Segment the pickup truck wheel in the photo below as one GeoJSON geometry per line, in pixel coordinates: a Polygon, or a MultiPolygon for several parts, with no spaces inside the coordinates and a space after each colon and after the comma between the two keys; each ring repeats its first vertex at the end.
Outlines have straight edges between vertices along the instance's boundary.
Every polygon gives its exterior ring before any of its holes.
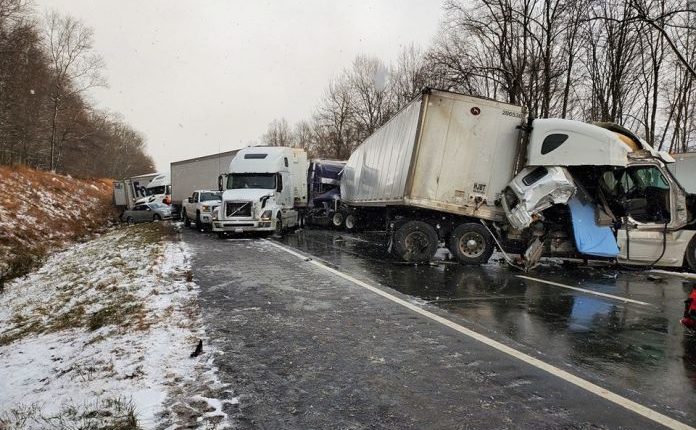
{"type": "Polygon", "coordinates": [[[696,235],[690,241],[688,245],[685,253],[684,264],[688,270],[693,271],[691,272],[696,272],[696,235]]]}
{"type": "Polygon", "coordinates": [[[339,211],[338,211],[333,214],[331,219],[332,221],[332,225],[336,228],[342,228],[344,225],[345,217],[343,213],[339,211]]]}
{"type": "Polygon", "coordinates": [[[191,226],[191,222],[189,218],[188,217],[186,210],[184,209],[182,213],[182,217],[184,221],[184,225],[187,227],[189,227],[191,226]]]}
{"type": "Polygon", "coordinates": [[[345,228],[349,231],[355,231],[356,227],[356,222],[357,220],[355,215],[353,214],[347,214],[345,218],[345,228]]]}
{"type": "Polygon", "coordinates": [[[197,211],[196,215],[195,226],[197,230],[201,230],[202,226],[202,223],[200,217],[200,212],[197,211]]]}
{"type": "Polygon", "coordinates": [[[418,262],[429,261],[437,250],[438,238],[436,231],[430,224],[420,221],[409,221],[404,224],[394,233],[393,242],[393,249],[394,253],[405,261],[414,262],[418,262]]]}
{"type": "Polygon", "coordinates": [[[494,250],[493,240],[489,233],[484,226],[474,223],[465,223],[457,226],[451,235],[449,242],[449,248],[453,255],[457,257],[458,261],[462,264],[483,264],[488,261],[494,250]]]}

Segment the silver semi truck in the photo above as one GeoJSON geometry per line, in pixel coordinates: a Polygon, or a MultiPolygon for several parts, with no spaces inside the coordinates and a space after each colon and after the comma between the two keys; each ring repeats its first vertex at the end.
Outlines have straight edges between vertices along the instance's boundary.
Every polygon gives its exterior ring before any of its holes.
{"type": "Polygon", "coordinates": [[[462,264],[481,264],[489,259],[496,245],[506,253],[519,254],[518,263],[529,269],[545,256],[609,259],[632,264],[696,267],[694,201],[665,166],[673,160],[668,154],[656,151],[633,133],[613,124],[592,124],[560,119],[528,119],[524,108],[490,100],[437,90],[426,90],[366,140],[351,155],[341,178],[341,207],[357,224],[378,219],[389,232],[389,249],[407,262],[431,259],[441,241],[462,264]]]}

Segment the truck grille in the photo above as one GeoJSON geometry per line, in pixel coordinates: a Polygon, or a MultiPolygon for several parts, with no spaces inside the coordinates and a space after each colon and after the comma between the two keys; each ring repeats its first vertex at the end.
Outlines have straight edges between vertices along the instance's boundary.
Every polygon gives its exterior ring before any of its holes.
{"type": "Polygon", "coordinates": [[[247,217],[251,216],[251,202],[226,202],[226,217],[234,216],[247,217]]]}

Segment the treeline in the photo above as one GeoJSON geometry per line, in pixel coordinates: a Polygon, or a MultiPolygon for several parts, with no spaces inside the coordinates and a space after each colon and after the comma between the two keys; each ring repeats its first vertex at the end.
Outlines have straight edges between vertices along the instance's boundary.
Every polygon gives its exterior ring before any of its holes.
{"type": "Polygon", "coordinates": [[[103,60],[94,50],[92,30],[76,19],[51,12],[39,19],[26,0],[0,0],[0,164],[24,164],[32,167],[80,176],[110,177],[119,178],[154,171],[154,162],[145,152],[145,138],[115,114],[95,109],[86,98],[87,91],[92,88],[106,85],[103,75],[103,60]]]}
{"type": "Polygon", "coordinates": [[[425,49],[414,46],[403,49],[395,62],[389,66],[378,58],[361,55],[337,77],[329,82],[312,116],[291,126],[283,119],[274,119],[261,139],[264,144],[302,146],[314,156],[346,159],[354,147],[386,121],[426,86],[476,95],[524,106],[532,117],[553,117],[592,121],[612,121],[633,130],[656,148],[673,152],[686,152],[693,146],[696,135],[696,0],[446,0],[443,6],[444,16],[435,41],[425,49]]]}

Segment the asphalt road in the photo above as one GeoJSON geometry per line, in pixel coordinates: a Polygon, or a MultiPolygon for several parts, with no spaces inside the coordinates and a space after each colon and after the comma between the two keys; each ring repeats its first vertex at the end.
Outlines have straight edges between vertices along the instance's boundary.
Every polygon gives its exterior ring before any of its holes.
{"type": "Polygon", "coordinates": [[[472,268],[446,263],[422,266],[405,265],[387,258],[378,236],[308,230],[282,238],[281,244],[313,259],[308,262],[261,238],[220,240],[213,236],[185,230],[183,236],[194,252],[194,278],[201,286],[201,302],[211,340],[223,354],[215,359],[223,381],[229,383],[241,400],[228,410],[237,427],[267,429],[466,428],[661,428],[660,419],[652,420],[547,372],[450,328],[312,263],[318,261],[440,317],[499,342],[682,423],[696,426],[696,342],[677,325],[687,289],[676,278],[666,277],[659,282],[648,281],[645,274],[604,269],[544,267],[526,279],[498,264],[472,268]],[[553,282],[580,290],[544,283],[538,280],[553,282]]]}

